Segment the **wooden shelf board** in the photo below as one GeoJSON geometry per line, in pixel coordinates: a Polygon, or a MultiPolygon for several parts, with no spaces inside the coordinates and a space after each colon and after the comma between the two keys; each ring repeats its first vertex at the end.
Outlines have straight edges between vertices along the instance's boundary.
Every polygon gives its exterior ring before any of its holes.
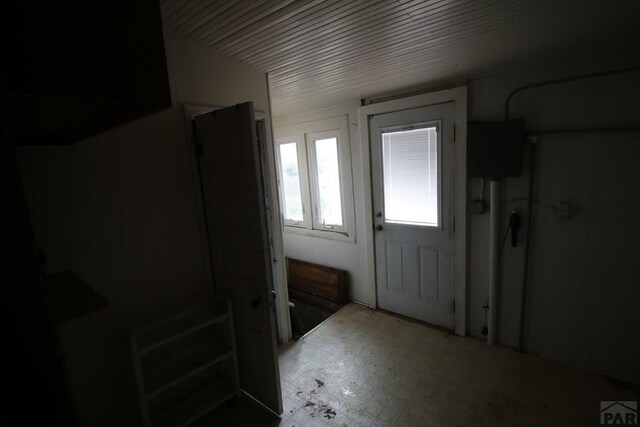
{"type": "Polygon", "coordinates": [[[211,319],[208,321],[197,325],[188,329],[175,334],[154,343],[144,347],[140,348],[139,352],[142,357],[157,348],[161,347],[180,338],[195,332],[212,325],[223,320],[226,315],[223,316],[211,319]]]}
{"type": "MultiPolygon", "coordinates": [[[[159,381],[160,385],[156,385],[151,389],[154,390],[146,394],[147,401],[157,396],[163,392],[187,379],[196,375],[222,361],[227,359],[233,355],[233,351],[230,347],[217,349],[215,353],[210,355],[207,359],[202,358],[197,364],[191,368],[180,373],[172,379],[168,380],[166,378],[159,381]]],[[[147,381],[146,384],[153,383],[153,381],[147,381]]],[[[181,363],[177,357],[177,363],[181,363]]]]}
{"type": "Polygon", "coordinates": [[[140,355],[143,356],[153,350],[166,344],[219,322],[225,320],[229,314],[228,306],[221,304],[210,307],[204,307],[189,311],[162,322],[138,330],[133,335],[137,343],[140,355]]]}
{"type": "Polygon", "coordinates": [[[152,425],[155,427],[183,427],[187,426],[235,395],[237,391],[233,386],[232,382],[228,380],[221,380],[195,394],[184,401],[164,412],[163,412],[152,418],[152,425]]]}

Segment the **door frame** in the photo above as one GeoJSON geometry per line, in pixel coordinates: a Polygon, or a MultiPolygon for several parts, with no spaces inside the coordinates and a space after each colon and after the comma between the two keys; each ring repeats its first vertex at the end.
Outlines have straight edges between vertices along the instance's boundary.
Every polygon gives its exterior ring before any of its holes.
{"type": "Polygon", "coordinates": [[[467,297],[466,262],[466,229],[467,225],[466,192],[467,178],[466,167],[467,145],[467,86],[462,86],[429,93],[362,106],[358,108],[359,127],[361,146],[364,197],[365,201],[364,210],[365,232],[363,238],[366,253],[367,271],[369,287],[369,301],[372,306],[377,307],[377,291],[375,257],[375,245],[373,229],[373,212],[371,152],[369,117],[374,115],[394,112],[450,102],[454,102],[454,259],[454,271],[453,278],[455,311],[454,316],[454,326],[455,334],[466,336],[467,317],[466,302],[467,297]]]}
{"type": "MultiPolygon", "coordinates": [[[[273,140],[273,133],[270,114],[260,111],[255,111],[255,120],[264,120],[266,139],[265,143],[267,162],[268,185],[270,186],[272,219],[271,223],[274,254],[272,262],[272,268],[274,275],[274,285],[276,293],[276,312],[277,338],[280,343],[286,343],[292,339],[291,323],[289,313],[289,303],[286,266],[283,238],[283,225],[280,213],[280,206],[278,189],[276,183],[275,156],[273,140]]],[[[184,104],[184,115],[188,156],[194,187],[197,195],[196,200],[199,227],[203,236],[206,231],[204,206],[200,197],[200,185],[196,154],[194,147],[195,141],[191,123],[196,116],[220,109],[225,107],[213,106],[194,105],[184,104]]],[[[213,274],[211,267],[209,250],[207,242],[202,239],[202,250],[205,262],[205,267],[209,283],[213,283],[213,274]]]]}

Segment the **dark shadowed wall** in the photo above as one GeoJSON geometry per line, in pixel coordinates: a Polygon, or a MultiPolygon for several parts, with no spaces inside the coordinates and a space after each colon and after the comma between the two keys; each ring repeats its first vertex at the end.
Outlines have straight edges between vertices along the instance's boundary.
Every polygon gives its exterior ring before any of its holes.
{"type": "Polygon", "coordinates": [[[131,426],[140,424],[138,406],[127,336],[130,329],[205,298],[209,283],[208,265],[203,255],[203,235],[200,229],[193,155],[186,138],[182,104],[222,106],[253,100],[256,110],[269,112],[265,74],[167,32],[165,38],[173,107],[71,146],[57,147],[20,147],[19,154],[23,179],[38,247],[46,252],[48,273],[69,268],[110,301],[110,308],[63,324],[58,329],[69,382],[80,426],[131,426]]]}

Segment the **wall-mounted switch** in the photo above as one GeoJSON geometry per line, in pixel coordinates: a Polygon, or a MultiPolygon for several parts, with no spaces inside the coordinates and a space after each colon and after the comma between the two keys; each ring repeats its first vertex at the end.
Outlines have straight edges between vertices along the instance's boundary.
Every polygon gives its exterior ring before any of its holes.
{"type": "Polygon", "coordinates": [[[471,203],[471,213],[476,215],[480,215],[485,213],[485,210],[484,201],[480,199],[481,200],[472,200],[471,203]]]}
{"type": "Polygon", "coordinates": [[[569,219],[570,215],[570,204],[567,202],[563,202],[559,204],[558,208],[558,212],[559,218],[565,220],[569,219]]]}

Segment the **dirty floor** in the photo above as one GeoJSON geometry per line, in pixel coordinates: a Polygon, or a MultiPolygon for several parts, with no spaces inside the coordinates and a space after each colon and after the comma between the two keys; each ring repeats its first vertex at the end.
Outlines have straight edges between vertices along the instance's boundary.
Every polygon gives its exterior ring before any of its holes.
{"type": "Polygon", "coordinates": [[[614,383],[599,375],[573,368],[532,355],[520,354],[511,349],[496,346],[490,347],[480,340],[455,336],[437,329],[399,319],[355,304],[350,304],[299,341],[280,349],[280,358],[284,411],[279,426],[311,427],[328,425],[369,426],[582,426],[599,425],[600,401],[640,401],[640,394],[637,389],[614,383]]]}

